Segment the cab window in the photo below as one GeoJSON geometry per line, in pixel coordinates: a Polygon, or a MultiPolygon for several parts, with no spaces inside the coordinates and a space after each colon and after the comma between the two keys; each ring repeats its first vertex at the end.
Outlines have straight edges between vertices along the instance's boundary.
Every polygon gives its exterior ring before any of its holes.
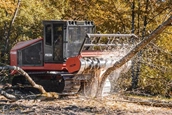
{"type": "Polygon", "coordinates": [[[51,25],[49,24],[50,25],[46,25],[45,28],[45,38],[46,36],[45,44],[48,45],[52,45],[52,38],[51,34],[52,30],[51,29],[51,25]]]}

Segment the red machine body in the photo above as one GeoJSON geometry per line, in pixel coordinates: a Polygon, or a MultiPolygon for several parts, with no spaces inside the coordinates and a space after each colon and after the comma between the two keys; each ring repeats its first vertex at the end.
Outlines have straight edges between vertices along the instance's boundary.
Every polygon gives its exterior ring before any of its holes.
{"type": "MultiPolygon", "coordinates": [[[[112,66],[116,60],[115,59],[115,55],[117,55],[112,53],[118,52],[118,50],[113,51],[119,46],[123,46],[126,44],[117,44],[115,39],[120,37],[124,39],[128,37],[132,37],[135,35],[129,34],[93,34],[94,30],[94,26],[93,22],[89,21],[43,21],[44,29],[44,37],[36,39],[20,42],[15,45],[11,50],[10,54],[11,66],[17,66],[21,68],[29,74],[35,82],[41,85],[48,91],[53,91],[64,94],[77,93],[82,85],[80,83],[87,83],[88,80],[92,80],[97,75],[96,72],[98,69],[101,73],[101,69],[102,70],[112,66]],[[113,54],[110,58],[105,56],[109,56],[113,54]]],[[[12,84],[15,85],[19,83],[22,84],[26,84],[27,82],[23,76],[19,75],[12,80],[12,84]]],[[[101,79],[99,76],[97,79],[101,79]]]]}
{"type": "MultiPolygon", "coordinates": [[[[35,81],[37,83],[43,86],[48,91],[55,91],[59,93],[67,94],[72,93],[77,93],[80,88],[80,81],[72,79],[75,77],[75,73],[79,70],[81,65],[79,59],[82,57],[81,52],[85,39],[86,34],[89,33],[93,33],[94,27],[94,26],[93,22],[89,21],[57,21],[52,20],[48,21],[43,21],[44,29],[43,36],[45,37],[36,39],[21,42],[17,43],[11,50],[10,54],[11,66],[18,66],[20,67],[30,75],[35,81]]],[[[12,84],[15,85],[19,83],[21,84],[25,84],[26,83],[22,75],[21,77],[20,75],[13,78],[12,84]]]]}

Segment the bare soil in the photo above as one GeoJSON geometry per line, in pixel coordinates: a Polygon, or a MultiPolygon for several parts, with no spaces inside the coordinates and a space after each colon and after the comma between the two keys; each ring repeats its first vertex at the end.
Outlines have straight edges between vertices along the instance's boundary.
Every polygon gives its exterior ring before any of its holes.
{"type": "Polygon", "coordinates": [[[81,96],[72,96],[64,97],[60,99],[42,101],[41,102],[39,98],[35,100],[20,100],[13,102],[8,100],[2,96],[0,96],[0,114],[6,114],[17,115],[21,114],[34,115],[172,115],[172,110],[170,107],[166,106],[155,107],[152,105],[142,105],[138,100],[138,103],[134,103],[127,100],[122,96],[118,94],[114,94],[101,98],[88,98],[81,96]]]}

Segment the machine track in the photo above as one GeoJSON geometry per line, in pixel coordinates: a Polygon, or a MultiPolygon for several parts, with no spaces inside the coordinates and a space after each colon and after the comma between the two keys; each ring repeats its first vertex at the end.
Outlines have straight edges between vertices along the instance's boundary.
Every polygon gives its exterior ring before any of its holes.
{"type": "MultiPolygon", "coordinates": [[[[72,95],[78,93],[78,92],[80,89],[81,84],[79,80],[76,80],[71,77],[68,77],[64,76],[59,78],[51,77],[51,79],[45,79],[51,76],[46,77],[41,75],[36,75],[38,76],[33,75],[35,76],[31,76],[31,77],[37,84],[42,85],[47,92],[56,92],[60,95],[72,95]]],[[[28,85],[30,85],[30,83],[23,77],[25,76],[15,76],[12,81],[12,85],[15,86],[15,85],[19,85],[23,87],[27,87],[27,91],[28,89],[28,85]]]]}

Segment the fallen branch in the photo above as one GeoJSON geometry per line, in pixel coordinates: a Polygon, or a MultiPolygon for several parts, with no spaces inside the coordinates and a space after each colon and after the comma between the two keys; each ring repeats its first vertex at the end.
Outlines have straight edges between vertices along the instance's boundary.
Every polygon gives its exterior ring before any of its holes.
{"type": "Polygon", "coordinates": [[[44,88],[40,85],[36,84],[32,79],[24,70],[19,67],[15,66],[3,66],[5,67],[0,67],[0,70],[15,70],[25,77],[29,82],[32,86],[33,87],[38,89],[42,94],[47,93],[44,88]]]}
{"type": "Polygon", "coordinates": [[[132,97],[124,96],[123,95],[123,99],[126,99],[124,100],[125,102],[136,103],[142,105],[144,105],[156,107],[172,107],[172,101],[165,101],[161,100],[149,99],[141,99],[132,97]]]}
{"type": "MultiPolygon", "coordinates": [[[[32,86],[33,87],[37,89],[41,92],[41,95],[36,96],[39,97],[37,98],[41,97],[41,100],[51,99],[58,98],[59,96],[57,93],[53,92],[46,92],[44,88],[43,87],[43,86],[36,84],[32,79],[22,68],[14,66],[2,66],[4,67],[0,67],[0,70],[15,70],[26,78],[32,86]]],[[[18,100],[19,98],[14,95],[10,94],[9,94],[6,92],[2,90],[0,90],[1,95],[2,95],[11,100],[18,100]]]]}
{"type": "Polygon", "coordinates": [[[19,99],[19,98],[14,95],[10,94],[5,91],[0,89],[0,94],[7,98],[8,99],[13,100],[11,101],[15,101],[19,99]]]}

